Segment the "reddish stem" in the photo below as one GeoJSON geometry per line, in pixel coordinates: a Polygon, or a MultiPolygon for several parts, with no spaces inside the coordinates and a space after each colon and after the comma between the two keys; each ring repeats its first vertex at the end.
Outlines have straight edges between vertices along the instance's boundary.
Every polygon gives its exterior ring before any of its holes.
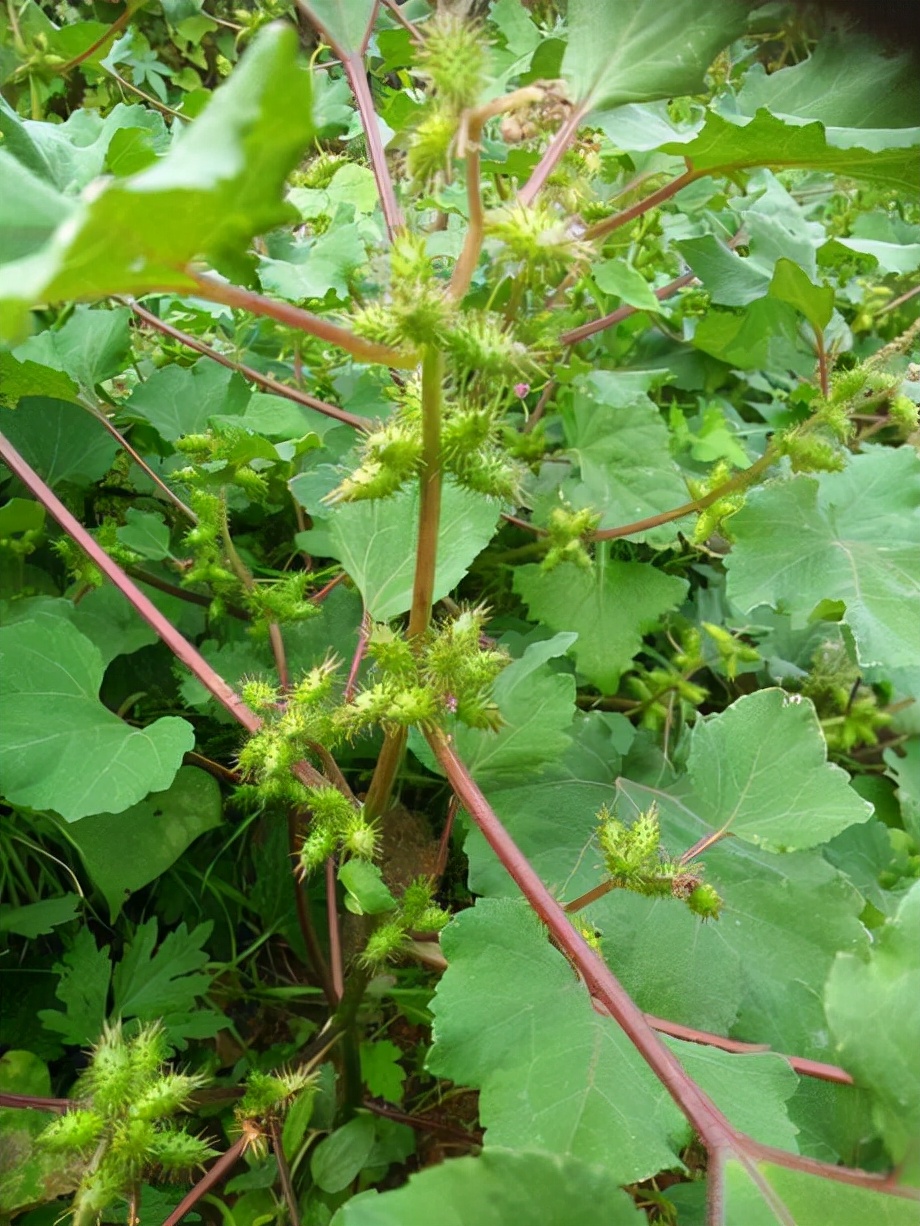
{"type": "Polygon", "coordinates": [[[160,332],[173,338],[186,347],[207,356],[225,367],[238,372],[249,381],[272,393],[302,405],[359,430],[368,430],[371,424],[368,420],[312,396],[297,389],[278,382],[273,376],[264,374],[223,354],[191,335],[165,322],[148,310],[132,300],[125,300],[135,314],[146,323],[160,332]]]}
{"type": "Polygon", "coordinates": [[[380,131],[367,78],[363,52],[358,51],[343,55],[339,50],[345,72],[354,95],[365,134],[368,152],[380,199],[388,236],[391,242],[405,224],[401,209],[396,199],[393,183],[380,135],[380,131]]]}
{"type": "MultiPolygon", "coordinates": [[[[645,1013],[646,1020],[657,1031],[669,1036],[739,1054],[773,1051],[768,1044],[756,1044],[728,1038],[673,1022],[645,1013]]],[[[845,1070],[837,1066],[779,1052],[785,1061],[799,1074],[846,1085],[855,1084],[853,1077],[845,1070]]]]}
{"type": "Polygon", "coordinates": [[[198,1181],[164,1222],[162,1226],[178,1226],[184,1216],[193,1208],[196,1203],[227,1175],[251,1143],[252,1137],[245,1133],[232,1147],[218,1158],[202,1179],[198,1181]]]}
{"type": "Polygon", "coordinates": [[[689,169],[656,191],[625,209],[589,227],[584,236],[587,240],[594,240],[603,237],[649,211],[674,196],[683,188],[700,177],[699,173],[689,169]]]}
{"type": "MultiPolygon", "coordinates": [[[[564,333],[560,338],[561,342],[566,345],[573,345],[586,338],[610,327],[637,313],[641,308],[629,305],[623,305],[607,315],[564,333]]],[[[681,275],[665,285],[653,291],[656,298],[661,302],[680,289],[696,280],[696,276],[692,272],[681,275]]]]}
{"type": "Polygon", "coordinates": [[[578,128],[589,108],[585,101],[574,107],[553,137],[530,177],[518,193],[519,202],[526,206],[531,205],[538,194],[576,136],[578,128]]]}
{"type": "Polygon", "coordinates": [[[198,296],[261,316],[272,318],[286,326],[313,335],[338,347],[363,362],[380,364],[397,369],[408,369],[417,365],[417,357],[396,350],[388,346],[365,340],[349,330],[309,311],[186,268],[184,272],[195,284],[198,296]]]}
{"type": "Polygon", "coordinates": [[[337,879],[335,858],[329,856],[325,864],[326,899],[332,987],[336,1005],[340,1003],[344,994],[344,984],[343,961],[337,901],[337,879]]]}

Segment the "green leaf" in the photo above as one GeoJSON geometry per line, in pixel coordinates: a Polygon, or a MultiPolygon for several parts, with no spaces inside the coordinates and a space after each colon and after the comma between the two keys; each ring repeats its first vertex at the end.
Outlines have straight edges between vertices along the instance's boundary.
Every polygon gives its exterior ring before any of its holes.
{"type": "Polygon", "coordinates": [[[19,361],[32,361],[67,373],[85,393],[91,396],[96,385],[120,373],[128,363],[131,340],[129,326],[131,313],[127,308],[99,309],[78,305],[64,325],[57,330],[48,330],[30,338],[16,349],[15,355],[19,361]]]}
{"type": "Polygon", "coordinates": [[[100,1036],[106,1016],[111,967],[108,947],[98,948],[92,935],[87,927],[80,927],[69,950],[53,969],[58,978],[55,990],[56,997],[65,1005],[64,1010],[43,1010],[37,1015],[45,1028],[61,1036],[66,1045],[85,1046],[95,1043],[100,1036]]]}
{"type": "Polygon", "coordinates": [[[712,111],[707,112],[705,123],[699,134],[690,142],[671,142],[661,146],[661,151],[689,159],[695,174],[728,173],[759,166],[809,168],[878,183],[908,193],[913,190],[920,156],[920,132],[916,129],[890,130],[877,135],[867,132],[835,134],[827,130],[822,123],[791,124],[761,108],[747,124],[730,121],[712,111]],[[846,141],[847,134],[854,141],[862,140],[862,145],[846,141]]]}
{"type": "Polygon", "coordinates": [[[68,831],[69,840],[76,846],[92,880],[108,904],[113,922],[129,896],[165,872],[202,833],[219,825],[222,818],[220,789],[216,781],[204,771],[188,766],[181,766],[168,790],[153,793],[120,814],[102,813],[83,818],[68,831]]]}
{"type": "MultiPolygon", "coordinates": [[[[714,1048],[665,1037],[665,1042],[678,1057],[685,1070],[731,1121],[734,1126],[762,1143],[797,1152],[797,1129],[788,1116],[787,1105],[800,1081],[785,1058],[777,1053],[752,1053],[739,1056],[714,1048]]],[[[693,1134],[687,1126],[688,1141],[693,1134]]]]}
{"type": "Polygon", "coordinates": [[[365,264],[368,257],[359,226],[339,224],[310,242],[296,248],[290,252],[291,259],[273,259],[263,257],[259,265],[259,277],[263,288],[291,301],[296,302],[311,299],[324,299],[331,291],[344,300],[349,294],[348,276],[353,270],[365,264]]]}
{"type": "Polygon", "coordinates": [[[458,914],[441,935],[442,948],[449,964],[433,997],[434,1043],[427,1062],[433,1074],[480,1089],[479,1113],[490,1145],[541,1149],[605,1166],[618,1183],[642,1179],[677,1163],[670,1141],[675,1109],[662,1101],[660,1084],[619,1027],[593,1010],[585,986],[574,976],[565,958],[547,941],[544,930],[527,905],[512,900],[479,900],[474,907],[458,914]]]}
{"type": "Polygon", "coordinates": [[[105,667],[99,650],[67,620],[45,613],[0,629],[0,659],[3,663],[3,690],[5,709],[0,745],[0,760],[7,799],[36,809],[53,809],[69,822],[99,812],[120,813],[151,792],[169,787],[186,752],[194,746],[194,731],[184,719],[164,716],[142,730],[127,725],[99,702],[98,692],[105,667]]]}
{"type": "Polygon", "coordinates": [[[807,58],[794,65],[769,73],[757,62],[750,67],[736,96],[736,103],[743,114],[753,116],[758,109],[765,108],[774,114],[821,121],[832,128],[860,128],[881,129],[920,125],[920,115],[916,87],[916,68],[909,54],[893,55],[874,41],[847,31],[846,35],[822,37],[807,58]]]}
{"type": "Polygon", "coordinates": [[[911,448],[869,447],[851,458],[845,472],[773,482],[749,495],[747,505],[731,519],[736,543],[727,560],[729,597],[745,613],[764,605],[791,614],[793,628],[803,628],[823,601],[841,601],[845,606],[842,619],[853,635],[859,664],[891,669],[920,667],[920,641],[915,613],[920,592],[920,557],[916,545],[920,522],[920,460],[911,448]]]}
{"type": "MultiPolygon", "coordinates": [[[[418,525],[418,488],[414,487],[389,499],[345,504],[336,508],[323,523],[328,531],[328,554],[340,561],[360,591],[372,618],[383,622],[408,611],[411,603],[418,525]]],[[[480,495],[446,482],[443,493],[433,600],[437,601],[450,593],[462,579],[474,559],[486,546],[494,533],[499,511],[497,504],[480,495]]],[[[307,548],[312,548],[310,531],[299,535],[307,548]]],[[[296,498],[298,481],[290,483],[296,498]]]]}
{"type": "Polygon", "coordinates": [[[340,57],[345,58],[350,55],[363,54],[372,28],[377,8],[377,0],[298,0],[300,7],[326,38],[340,57]]]}
{"type": "MultiPolygon", "coordinates": [[[[618,527],[679,506],[689,499],[686,486],[669,454],[669,433],[660,413],[650,398],[613,371],[596,371],[578,383],[571,408],[562,411],[568,453],[579,468],[579,477],[571,477],[563,485],[564,494],[576,508],[590,506],[601,514],[601,528],[618,527]]],[[[633,538],[661,545],[675,538],[677,529],[671,524],[633,538]]]]}
{"type": "MultiPolygon", "coordinates": [[[[448,964],[432,1003],[435,1039],[428,1063],[434,1073],[480,1088],[480,1117],[487,1130],[487,1145],[539,1148],[603,1164],[620,1181],[629,1182],[654,1164],[671,1167],[676,1159],[665,1152],[690,1131],[666,1092],[616,1024],[593,1009],[586,991],[525,903],[507,900],[482,900],[455,918],[441,936],[448,964]],[[567,1053],[561,1068],[558,1051],[567,1053]]],[[[776,1056],[740,1057],[674,1040],[669,1045],[690,1074],[737,1126],[772,1144],[795,1146],[795,1130],[788,1120],[785,1105],[798,1081],[783,1059],[776,1056]]]]}
{"type": "Polygon", "coordinates": [[[25,906],[0,905],[0,932],[10,932],[32,939],[40,935],[50,933],[56,926],[70,922],[77,916],[80,900],[77,894],[67,894],[57,897],[45,899],[25,906]]]}
{"type": "Polygon", "coordinates": [[[789,304],[766,297],[750,302],[743,311],[727,311],[711,310],[700,320],[692,338],[695,347],[740,370],[774,369],[788,367],[794,370],[807,370],[814,366],[814,352],[806,351],[798,332],[799,319],[789,304]]]}
{"type": "Polygon", "coordinates": [[[841,1063],[853,1074],[858,1084],[870,1088],[874,1102],[873,1114],[894,1163],[900,1163],[912,1148],[915,1163],[920,1125],[920,1020],[915,1005],[920,989],[920,881],[903,898],[894,917],[877,932],[867,960],[842,952],[836,959],[825,988],[826,1009],[841,1063]]]}
{"type": "Polygon", "coordinates": [[[661,304],[654,294],[650,285],[640,272],[623,260],[607,260],[593,267],[592,272],[593,280],[604,293],[614,295],[626,303],[639,309],[656,312],[661,309],[661,304]]]}
{"type": "MultiPolygon", "coordinates": [[[[38,1205],[43,1206],[74,1190],[79,1180],[83,1163],[77,1155],[63,1157],[35,1144],[35,1138],[54,1118],[47,1111],[19,1108],[0,1108],[0,1214],[7,1218],[38,1205]]],[[[50,1097],[52,1089],[47,1065],[30,1050],[9,1050],[0,1059],[0,1093],[50,1097]]]]}
{"type": "Polygon", "coordinates": [[[825,842],[852,824],[867,821],[873,808],[850,787],[847,772],[827,760],[826,746],[812,701],[774,689],[765,689],[742,697],[721,712],[699,720],[692,730],[687,769],[694,791],[693,809],[709,826],[773,851],[801,850],[825,842]]]}
{"type": "Polygon", "coordinates": [[[761,1161],[745,1166],[733,1158],[726,1162],[724,1174],[725,1196],[724,1221],[742,1223],[746,1226],[808,1226],[866,1226],[916,1226],[917,1204],[915,1199],[885,1193],[761,1161]]]}
{"type": "Polygon", "coordinates": [[[116,442],[90,413],[72,403],[41,397],[28,397],[20,402],[15,410],[0,410],[0,428],[5,436],[28,462],[52,488],[56,489],[64,483],[87,485],[99,480],[107,471],[114,460],[118,447],[116,442]]]}
{"type": "Polygon", "coordinates": [[[148,560],[158,561],[170,556],[170,529],[159,512],[143,512],[132,506],[126,513],[124,524],[117,529],[117,537],[120,543],[148,560]]]}
{"type": "Polygon", "coordinates": [[[397,902],[383,880],[380,867],[364,859],[354,858],[349,860],[340,867],[337,875],[346,892],[345,906],[354,915],[372,915],[381,914],[394,909],[397,902]]]}
{"type": "Polygon", "coordinates": [[[703,92],[705,73],[718,52],[743,30],[744,8],[730,0],[679,0],[664,6],[656,0],[620,0],[613,8],[602,0],[570,0],[568,11],[569,38],[561,70],[578,100],[594,109],[610,108],[626,103],[641,103],[674,96],[703,92]]]}
{"type": "Polygon", "coordinates": [[[0,351],[0,405],[9,408],[16,408],[18,401],[31,396],[76,403],[79,398],[79,390],[73,380],[64,373],[33,361],[19,361],[10,350],[0,351]]]}
{"type": "Polygon", "coordinates": [[[817,332],[822,332],[830,322],[834,309],[834,289],[829,286],[818,286],[812,283],[804,271],[793,261],[781,258],[776,264],[769,290],[771,296],[792,306],[803,315],[817,332]]]}
{"type": "Polygon", "coordinates": [[[109,584],[88,593],[77,606],[68,601],[57,602],[53,609],[45,605],[48,611],[60,616],[67,616],[78,631],[96,645],[105,666],[119,655],[130,654],[157,641],[156,633],[139,615],[120,592],[109,584]]]}
{"type": "Polygon", "coordinates": [[[343,1191],[358,1175],[367,1162],[375,1143],[374,1119],[369,1114],[359,1114],[319,1142],[311,1156],[310,1169],[314,1181],[324,1192],[335,1193],[343,1191]]]}
{"type": "Polygon", "coordinates": [[[155,111],[138,104],[117,103],[104,117],[96,110],[84,108],[73,110],[64,123],[24,121],[25,130],[50,171],[50,181],[63,193],[73,197],[107,169],[109,148],[120,134],[143,133],[154,150],[164,153],[170,142],[169,132],[161,115],[155,111]]]}
{"type": "Polygon", "coordinates": [[[380,1040],[373,1042],[362,1042],[360,1050],[361,1076],[369,1092],[373,1095],[395,1104],[402,1103],[404,1095],[403,1084],[406,1078],[406,1071],[400,1063],[403,1052],[397,1045],[389,1040],[380,1040]]]}
{"type": "MultiPolygon", "coordinates": [[[[117,293],[139,294],[154,289],[194,290],[194,283],[183,269],[195,257],[205,256],[217,263],[239,254],[252,236],[271,228],[288,217],[288,207],[281,203],[281,185],[313,135],[310,74],[298,64],[298,38],[292,28],[275,25],[261,29],[226,85],[217,90],[205,110],[159,162],[126,179],[114,179],[77,205],[75,212],[42,249],[4,266],[0,273],[0,326],[8,335],[21,331],[28,309],[38,301],[95,298],[117,293]]],[[[16,204],[16,217],[26,219],[33,207],[31,190],[16,204]]],[[[34,207],[41,206],[37,188],[34,207]]]]}
{"type": "Polygon", "coordinates": [[[135,388],[122,411],[130,417],[150,422],[162,437],[172,442],[184,435],[204,432],[211,416],[236,416],[246,410],[250,397],[249,388],[239,374],[202,357],[193,367],[171,365],[161,368],[135,388]]]}
{"type": "Polygon", "coordinates": [[[69,218],[74,210],[74,203],[61,196],[32,170],[19,162],[4,148],[0,148],[0,175],[3,179],[4,189],[0,202],[0,265],[14,262],[41,250],[61,224],[69,218]]]}
{"type": "Polygon", "coordinates": [[[348,1200],[333,1219],[333,1226],[425,1226],[446,1220],[448,1206],[450,1226],[507,1226],[516,1221],[533,1226],[557,1226],[564,1222],[577,1222],[581,1226],[640,1226],[644,1217],[602,1164],[589,1165],[569,1156],[492,1148],[478,1157],[455,1158],[411,1176],[406,1187],[384,1193],[368,1192],[348,1200]]]}
{"type": "Polygon", "coordinates": [[[158,924],[155,916],[137,928],[113,974],[113,1013],[117,1016],[147,1021],[193,1011],[198,1000],[210,987],[212,975],[203,971],[210,958],[203,946],[214,926],[209,922],[200,924],[189,932],[184,922],[171,932],[158,945],[158,924]]]}
{"type": "Polygon", "coordinates": [[[604,694],[615,694],[621,676],[641,647],[643,634],[656,627],[659,617],[679,606],[687,590],[687,581],[667,574],[646,563],[637,562],[599,561],[590,572],[565,562],[546,574],[538,565],[518,567],[514,576],[514,589],[524,600],[532,616],[556,631],[575,631],[578,637],[571,650],[580,672],[604,694]]]}
{"type": "Polygon", "coordinates": [[[770,286],[771,270],[753,256],[742,257],[713,235],[705,235],[698,238],[687,239],[675,244],[715,304],[729,306],[746,306],[764,297],[770,286]]]}

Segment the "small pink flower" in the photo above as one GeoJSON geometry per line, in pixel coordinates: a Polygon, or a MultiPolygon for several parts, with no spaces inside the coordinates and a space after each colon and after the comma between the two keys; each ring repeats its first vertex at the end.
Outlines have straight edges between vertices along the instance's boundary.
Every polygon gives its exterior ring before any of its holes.
{"type": "Polygon", "coordinates": [[[522,399],[528,395],[530,391],[530,385],[525,382],[520,382],[515,384],[513,389],[516,396],[522,399]]]}
{"type": "Polygon", "coordinates": [[[457,712],[458,700],[453,694],[448,694],[445,698],[444,703],[446,710],[452,714],[457,712]]]}

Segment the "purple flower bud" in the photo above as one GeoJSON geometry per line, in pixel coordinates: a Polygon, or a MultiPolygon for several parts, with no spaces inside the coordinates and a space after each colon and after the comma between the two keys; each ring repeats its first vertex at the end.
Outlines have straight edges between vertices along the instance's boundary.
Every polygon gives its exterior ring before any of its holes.
{"type": "Polygon", "coordinates": [[[522,399],[527,396],[530,391],[530,385],[525,382],[520,382],[515,384],[513,389],[516,396],[522,399]]]}

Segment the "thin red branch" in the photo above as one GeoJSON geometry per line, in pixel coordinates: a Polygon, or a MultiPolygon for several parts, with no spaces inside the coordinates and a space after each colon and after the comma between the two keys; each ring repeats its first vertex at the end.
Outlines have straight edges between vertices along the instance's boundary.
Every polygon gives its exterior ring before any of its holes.
{"type": "Polygon", "coordinates": [[[408,369],[417,365],[417,356],[398,351],[388,346],[365,340],[344,327],[306,310],[186,268],[184,272],[195,284],[198,296],[261,316],[267,317],[295,330],[307,333],[336,346],[363,362],[385,365],[395,369],[408,369]]]}
{"type": "Polygon", "coordinates": [[[77,1100],[6,1093],[0,1093],[0,1108],[19,1108],[51,1111],[63,1114],[78,1105],[77,1100]]]}
{"type": "MultiPolygon", "coordinates": [[[[566,332],[560,338],[563,344],[573,345],[588,337],[615,325],[644,309],[629,305],[623,305],[607,315],[566,332]]],[[[696,281],[696,276],[692,272],[681,275],[665,285],[653,291],[656,298],[661,302],[680,289],[696,281]]]]}
{"type": "Polygon", "coordinates": [[[586,103],[580,103],[573,108],[553,137],[530,177],[518,193],[519,202],[526,206],[531,205],[538,194],[574,139],[588,108],[586,103]]]}
{"type": "Polygon", "coordinates": [[[132,460],[154,484],[171,504],[193,524],[198,524],[198,517],[191,508],[187,506],[149,465],[101,410],[89,409],[92,414],[103,426],[132,460]]]}
{"type": "Polygon", "coordinates": [[[623,210],[589,227],[584,236],[588,241],[601,238],[630,222],[669,199],[700,176],[698,172],[689,169],[657,190],[623,210]]]}
{"type": "Polygon", "coordinates": [[[194,1205],[225,1177],[241,1157],[253,1139],[245,1133],[229,1150],[219,1157],[201,1180],[196,1183],[164,1222],[162,1226],[177,1226],[194,1205]]]}
{"type": "Polygon", "coordinates": [[[343,66],[354,95],[365,134],[369,158],[376,182],[388,236],[391,242],[405,224],[401,209],[396,197],[392,178],[381,139],[380,131],[367,78],[363,51],[342,55],[343,66]]]}
{"type": "Polygon", "coordinates": [[[368,420],[280,382],[274,377],[258,371],[221,353],[197,338],[167,323],[139,304],[129,299],[124,301],[137,316],[150,326],[196,352],[208,357],[222,365],[241,374],[244,378],[271,393],[290,400],[360,430],[368,430],[371,424],[368,420]]]}
{"type": "Polygon", "coordinates": [[[864,1171],[858,1168],[834,1165],[766,1145],[746,1137],[746,1151],[751,1158],[820,1177],[906,1199],[920,1202],[920,1188],[894,1183],[890,1175],[864,1171]]]}
{"type": "Polygon", "coordinates": [[[73,69],[90,58],[128,24],[133,12],[137,12],[137,5],[133,8],[126,2],[125,9],[91,45],[56,70],[62,76],[66,75],[73,69]]]}
{"type": "Polygon", "coordinates": [[[208,690],[215,699],[249,732],[257,732],[262,722],[191,644],[186,640],[65,507],[41,478],[21,456],[4,436],[0,434],[0,458],[45,507],[50,514],[107,578],[116,586],[174,654],[208,690]]]}
{"type": "MultiPolygon", "coordinates": [[[[646,1020],[657,1031],[669,1036],[739,1054],[763,1052],[773,1051],[768,1044],[756,1044],[729,1038],[676,1023],[645,1013],[646,1020]]],[[[852,1076],[845,1069],[829,1064],[783,1053],[775,1053],[780,1055],[798,1074],[846,1085],[855,1084],[852,1076]]]]}

